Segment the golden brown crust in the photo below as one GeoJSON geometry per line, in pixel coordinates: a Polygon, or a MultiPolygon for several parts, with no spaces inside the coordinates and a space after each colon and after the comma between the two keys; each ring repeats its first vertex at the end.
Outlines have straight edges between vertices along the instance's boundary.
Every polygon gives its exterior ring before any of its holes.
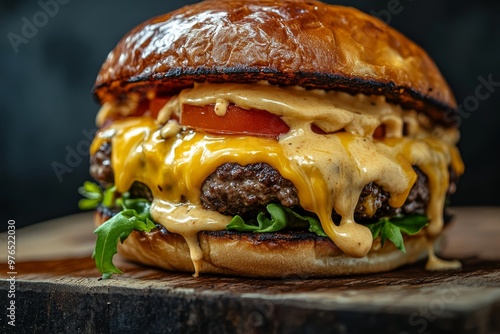
{"type": "MultiPolygon", "coordinates": [[[[274,234],[272,239],[264,234],[241,233],[220,231],[218,232],[201,232],[198,236],[203,255],[200,274],[219,274],[252,277],[272,277],[276,278],[297,277],[327,277],[388,271],[400,266],[414,262],[426,256],[427,252],[427,240],[425,236],[405,238],[406,254],[402,253],[389,243],[382,248],[370,251],[366,257],[358,259],[346,256],[330,239],[309,235],[305,237],[300,234],[274,234]]],[[[181,235],[172,233],[162,234],[158,229],[150,233],[133,232],[118,249],[119,253],[127,259],[144,264],[169,270],[194,273],[194,268],[187,243],[181,235]]],[[[104,220],[100,214],[95,214],[96,224],[101,224],[104,220]]]]}
{"type": "Polygon", "coordinates": [[[328,5],[316,1],[284,0],[207,0],[152,19],[138,26],[125,36],[109,55],[100,72],[95,85],[95,94],[101,102],[112,100],[131,92],[152,89],[173,93],[196,82],[248,82],[262,80],[281,85],[298,85],[312,88],[345,90],[352,93],[379,94],[386,95],[389,101],[401,104],[405,107],[427,112],[432,118],[441,123],[445,122],[442,116],[443,110],[457,108],[451,91],[434,63],[420,47],[381,21],[352,8],[328,5]]]}

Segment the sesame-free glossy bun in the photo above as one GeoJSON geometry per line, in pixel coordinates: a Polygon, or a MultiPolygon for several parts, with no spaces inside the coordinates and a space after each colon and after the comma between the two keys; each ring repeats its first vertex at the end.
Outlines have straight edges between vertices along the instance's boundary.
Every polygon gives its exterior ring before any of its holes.
{"type": "MultiPolygon", "coordinates": [[[[413,263],[427,255],[427,239],[425,235],[405,236],[406,255],[402,253],[391,243],[386,243],[383,248],[373,248],[364,258],[353,258],[346,255],[328,238],[302,231],[270,233],[245,233],[225,231],[203,231],[198,234],[199,245],[203,253],[199,274],[218,274],[248,277],[279,278],[296,277],[302,278],[342,276],[354,274],[364,274],[389,271],[403,265],[413,263]]],[[[118,253],[127,259],[143,264],[164,269],[169,271],[195,273],[194,267],[186,241],[181,235],[173,233],[162,234],[158,228],[150,232],[133,231],[123,244],[119,244],[118,253]]],[[[96,211],[95,219],[96,225],[102,224],[107,218],[96,211]]]]}
{"type": "Polygon", "coordinates": [[[329,5],[316,1],[284,0],[207,0],[149,20],[138,26],[126,35],[109,55],[102,68],[95,84],[95,94],[101,103],[123,97],[133,91],[145,92],[149,90],[173,94],[184,88],[192,86],[194,82],[250,82],[264,80],[280,85],[298,85],[310,88],[343,90],[352,93],[374,94],[385,95],[389,101],[400,104],[404,107],[426,112],[431,118],[440,123],[453,118],[442,116],[443,111],[456,109],[456,103],[452,93],[435,64],[423,49],[378,19],[352,8],[329,5]]]}

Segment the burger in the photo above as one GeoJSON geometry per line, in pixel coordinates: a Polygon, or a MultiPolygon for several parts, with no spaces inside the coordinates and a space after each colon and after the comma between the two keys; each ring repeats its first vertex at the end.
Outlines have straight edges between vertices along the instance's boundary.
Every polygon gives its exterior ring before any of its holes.
{"type": "Polygon", "coordinates": [[[94,94],[102,106],[95,119],[99,129],[91,146],[91,175],[99,184],[87,183],[81,188],[83,208],[96,208],[97,240],[94,255],[97,266],[105,278],[121,271],[112,263],[114,253],[136,262],[173,271],[257,277],[321,277],[386,271],[428,257],[427,269],[457,268],[459,263],[440,260],[434,254],[433,246],[450,218],[444,208],[464,168],[456,145],[460,134],[452,116],[457,107],[453,94],[437,67],[423,49],[381,21],[350,7],[328,5],[317,1],[285,0],[207,0],[146,21],[129,32],[108,56],[96,80],[94,94]]]}

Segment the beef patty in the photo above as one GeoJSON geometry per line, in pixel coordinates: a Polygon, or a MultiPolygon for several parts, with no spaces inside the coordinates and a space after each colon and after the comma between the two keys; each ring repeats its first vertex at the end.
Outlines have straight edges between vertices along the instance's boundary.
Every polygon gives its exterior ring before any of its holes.
{"type": "MultiPolygon", "coordinates": [[[[266,205],[270,203],[279,203],[287,207],[299,207],[299,200],[296,189],[292,182],[282,177],[279,172],[266,163],[257,163],[244,166],[234,163],[225,163],[219,167],[203,181],[201,188],[201,203],[206,209],[220,212],[227,215],[240,215],[250,217],[265,209],[266,205]]],[[[369,222],[383,217],[409,213],[424,214],[430,197],[428,178],[419,168],[413,167],[418,176],[416,182],[412,188],[406,201],[401,208],[392,208],[388,203],[390,195],[374,182],[367,184],[361,192],[355,212],[355,220],[361,222],[369,222]]],[[[114,182],[114,176],[110,163],[111,157],[111,143],[104,143],[91,158],[90,174],[104,187],[114,182]]],[[[130,191],[132,196],[152,199],[151,193],[145,185],[135,182],[130,191]]],[[[450,192],[455,188],[456,178],[451,170],[450,177],[450,192]]]]}
{"type": "MultiPolygon", "coordinates": [[[[296,189],[292,182],[284,178],[272,167],[265,163],[252,164],[244,166],[234,163],[227,163],[220,166],[205,179],[201,187],[201,202],[206,209],[217,211],[229,215],[253,216],[257,213],[264,210],[266,205],[270,203],[280,203],[284,206],[289,207],[299,206],[299,201],[296,189]]],[[[362,191],[355,210],[355,220],[361,221],[377,220],[382,217],[408,213],[424,214],[429,198],[428,178],[418,168],[414,167],[418,177],[404,205],[399,208],[392,208],[388,203],[390,195],[374,182],[367,184],[362,191]]]]}

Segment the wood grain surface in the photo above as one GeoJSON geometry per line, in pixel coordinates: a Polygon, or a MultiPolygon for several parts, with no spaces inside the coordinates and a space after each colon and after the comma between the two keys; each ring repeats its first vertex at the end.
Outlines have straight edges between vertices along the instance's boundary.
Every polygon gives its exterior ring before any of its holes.
{"type": "MultiPolygon", "coordinates": [[[[443,272],[426,272],[422,262],[386,273],[326,279],[309,279],[305,277],[284,277],[280,279],[251,279],[205,275],[196,279],[189,274],[171,273],[126,262],[117,256],[116,263],[125,273],[108,280],[99,280],[99,275],[90,256],[94,241],[91,218],[86,214],[67,217],[16,231],[17,246],[15,283],[16,297],[16,327],[9,326],[3,315],[0,331],[26,333],[162,333],[166,332],[183,333],[191,332],[212,333],[361,333],[369,330],[376,333],[500,333],[500,208],[456,208],[456,223],[448,229],[442,252],[443,257],[461,259],[463,269],[443,272]]],[[[13,284],[4,265],[0,275],[0,306],[9,305],[7,295],[13,284]]],[[[6,250],[4,234],[1,245],[6,250]]]]}

